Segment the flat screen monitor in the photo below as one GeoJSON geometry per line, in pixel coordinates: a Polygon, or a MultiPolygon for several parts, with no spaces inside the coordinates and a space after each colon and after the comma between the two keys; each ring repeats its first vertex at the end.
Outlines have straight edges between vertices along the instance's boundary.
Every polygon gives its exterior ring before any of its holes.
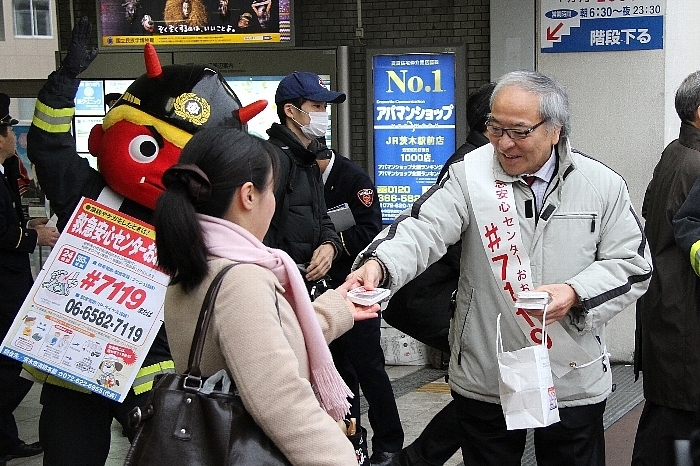
{"type": "MultiPolygon", "coordinates": [[[[76,142],[76,149],[79,154],[89,160],[92,166],[96,168],[96,159],[88,152],[88,139],[93,126],[101,123],[107,111],[105,95],[112,93],[123,93],[133,81],[128,79],[95,79],[81,81],[75,100],[76,110],[73,125],[73,132],[76,142]]],[[[244,106],[263,99],[268,101],[268,105],[263,111],[248,122],[248,131],[264,139],[268,139],[267,130],[274,123],[278,123],[277,108],[275,104],[275,94],[279,83],[285,76],[226,76],[225,80],[234,91],[244,106]]],[[[327,145],[331,145],[331,111],[332,105],[328,105],[329,128],[326,134],[327,145]]],[[[319,75],[329,89],[331,85],[331,75],[319,75]]]]}
{"type": "Polygon", "coordinates": [[[276,106],[274,102],[274,97],[279,83],[285,76],[232,77],[228,75],[225,79],[229,85],[234,91],[243,105],[248,105],[258,100],[262,99],[267,100],[268,104],[263,111],[248,122],[248,131],[267,140],[268,137],[266,131],[272,123],[279,122],[276,111],[276,106]]]}
{"type": "MultiPolygon", "coordinates": [[[[248,122],[248,132],[268,140],[267,130],[274,123],[279,123],[279,118],[277,114],[277,107],[275,103],[275,93],[280,82],[285,76],[228,76],[224,78],[234,91],[243,105],[247,105],[261,99],[267,100],[268,104],[265,110],[248,122]]],[[[331,145],[331,111],[332,105],[328,105],[327,110],[329,117],[329,128],[326,134],[327,145],[331,145]]],[[[330,75],[320,75],[325,85],[330,89],[331,87],[331,80],[330,75]]]]}
{"type": "Polygon", "coordinates": [[[89,153],[88,144],[90,132],[95,125],[101,124],[105,115],[108,110],[105,95],[112,93],[123,93],[133,81],[128,79],[98,79],[94,80],[82,80],[75,97],[75,114],[72,131],[76,142],[76,152],[87,159],[92,167],[97,168],[97,159],[89,153]]]}

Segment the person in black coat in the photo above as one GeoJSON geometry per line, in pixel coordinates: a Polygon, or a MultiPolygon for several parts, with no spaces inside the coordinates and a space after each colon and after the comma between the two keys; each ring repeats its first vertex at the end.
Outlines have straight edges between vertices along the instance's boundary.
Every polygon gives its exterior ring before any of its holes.
{"type": "Polygon", "coordinates": [[[279,181],[275,194],[276,209],[268,231],[263,241],[266,246],[285,250],[304,271],[303,275],[307,282],[314,282],[321,279],[327,274],[342,248],[339,238],[327,213],[319,167],[316,162],[316,152],[326,150],[325,145],[317,141],[326,134],[328,126],[327,104],[344,102],[345,94],[327,89],[319,76],[313,73],[297,71],[283,79],[278,86],[275,97],[280,124],[274,123],[267,132],[270,137],[269,141],[279,149],[277,153],[280,162],[279,181]]]}
{"type": "MultiPolygon", "coordinates": [[[[332,342],[330,346],[334,361],[342,377],[355,395],[351,402],[351,416],[360,421],[360,386],[369,406],[368,417],[373,430],[371,465],[388,465],[392,456],[402,448],[404,435],[390,380],[385,370],[385,359],[380,343],[380,318],[356,323],[353,328],[332,342]]],[[[354,259],[382,229],[382,217],[375,187],[367,173],[348,159],[329,150],[317,152],[317,161],[322,173],[326,206],[330,209],[347,203],[356,224],[338,232],[343,249],[329,271],[333,283],[343,283],[350,271],[354,259]]]]}
{"type": "Polygon", "coordinates": [[[675,109],[681,123],[678,138],[667,145],[654,169],[645,193],[641,213],[645,220],[644,232],[652,253],[654,267],[647,292],[637,300],[636,311],[634,369],[636,378],[643,372],[644,405],[639,421],[632,453],[631,466],[651,466],[676,463],[675,441],[688,439],[694,427],[695,414],[700,408],[700,333],[696,330],[700,322],[700,279],[694,270],[693,244],[697,239],[697,231],[693,223],[698,199],[696,187],[700,171],[700,71],[695,71],[686,77],[679,86],[675,96],[675,109]],[[685,223],[687,228],[678,228],[685,223]]]}
{"type": "MultiPolygon", "coordinates": [[[[10,98],[5,94],[0,94],[0,158],[2,177],[0,189],[0,281],[3,287],[2,298],[0,302],[0,339],[4,338],[9,330],[33,283],[29,254],[33,252],[37,244],[44,246],[54,246],[60,234],[55,227],[47,227],[48,218],[28,220],[23,215],[18,183],[20,177],[19,160],[16,154],[16,137],[11,127],[19,122],[9,115],[10,98]]],[[[43,451],[39,442],[27,444],[19,438],[16,424],[13,412],[31,388],[32,382],[21,377],[22,362],[0,355],[0,466],[12,459],[36,455],[43,451]]]]}
{"type": "MultiPolygon", "coordinates": [[[[675,215],[672,221],[675,244],[680,248],[682,253],[689,262],[696,279],[700,276],[700,233],[700,177],[697,177],[684,202],[675,215]]],[[[676,451],[677,464],[686,464],[694,466],[700,466],[700,410],[695,410],[693,417],[690,438],[690,445],[688,455],[684,458],[688,463],[682,463],[679,456],[682,452],[676,451]]],[[[686,261],[679,261],[680,266],[686,261]]],[[[681,426],[687,422],[680,422],[681,426]]]]}

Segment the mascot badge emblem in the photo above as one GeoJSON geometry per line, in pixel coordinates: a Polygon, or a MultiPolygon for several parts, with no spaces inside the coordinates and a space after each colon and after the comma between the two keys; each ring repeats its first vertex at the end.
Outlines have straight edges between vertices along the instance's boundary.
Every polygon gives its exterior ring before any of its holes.
{"type": "Polygon", "coordinates": [[[175,101],[174,108],[175,113],[180,117],[197,125],[203,125],[209,118],[211,112],[209,102],[193,93],[184,93],[177,97],[175,101]]]}

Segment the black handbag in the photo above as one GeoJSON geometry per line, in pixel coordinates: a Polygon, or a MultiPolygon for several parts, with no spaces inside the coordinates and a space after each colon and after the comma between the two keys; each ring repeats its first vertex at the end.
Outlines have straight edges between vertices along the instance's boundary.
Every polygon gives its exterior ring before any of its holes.
{"type": "Polygon", "coordinates": [[[229,387],[225,370],[217,374],[218,378],[223,378],[220,389],[214,383],[215,375],[206,379],[201,376],[200,365],[206,334],[213,312],[215,300],[225,273],[236,264],[231,264],[220,271],[214,279],[208,290],[202,306],[189,357],[188,370],[183,374],[168,373],[159,377],[151,392],[147,406],[134,408],[129,415],[129,424],[139,429],[124,462],[125,466],[151,466],[156,465],[179,466],[220,466],[239,465],[274,466],[291,464],[257,424],[245,408],[234,385],[229,387]]]}
{"type": "Polygon", "coordinates": [[[368,450],[367,439],[367,432],[365,428],[361,426],[358,426],[355,434],[349,435],[347,436],[354,448],[356,456],[358,462],[358,466],[370,466],[370,462],[368,450]]]}
{"type": "Polygon", "coordinates": [[[315,301],[321,295],[332,288],[332,281],[329,275],[325,275],[318,280],[310,281],[306,280],[305,276],[307,272],[306,269],[309,263],[305,264],[296,264],[304,280],[308,293],[310,297],[311,301],[315,301]]]}

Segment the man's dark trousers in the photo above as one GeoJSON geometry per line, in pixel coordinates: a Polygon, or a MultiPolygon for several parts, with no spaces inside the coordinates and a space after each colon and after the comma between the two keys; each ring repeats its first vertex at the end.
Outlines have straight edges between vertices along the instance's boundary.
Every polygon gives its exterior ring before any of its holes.
{"type": "MultiPolygon", "coordinates": [[[[603,422],[602,418],[606,401],[597,404],[567,408],[559,408],[561,421],[547,427],[535,429],[534,440],[538,466],[605,466],[605,443],[603,422]]],[[[459,424],[462,432],[462,452],[465,466],[520,466],[526,440],[526,429],[507,431],[502,408],[499,404],[482,402],[464,397],[452,391],[459,424]]]]}
{"type": "MultiPolygon", "coordinates": [[[[0,459],[8,454],[22,443],[18,436],[17,427],[13,412],[21,402],[32,387],[32,382],[19,376],[22,369],[22,362],[0,355],[0,459]]],[[[33,279],[29,267],[17,269],[12,281],[4,283],[2,299],[0,303],[0,341],[5,337],[20,307],[32,285],[33,279]]]]}

